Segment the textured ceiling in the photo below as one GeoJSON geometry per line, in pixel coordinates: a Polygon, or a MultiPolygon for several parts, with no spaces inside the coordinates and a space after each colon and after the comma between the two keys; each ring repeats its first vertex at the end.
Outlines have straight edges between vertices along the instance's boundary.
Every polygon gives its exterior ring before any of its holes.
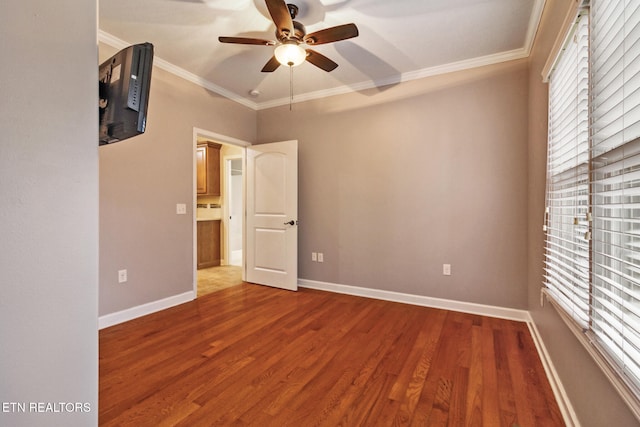
{"type": "MultiPolygon", "coordinates": [[[[294,101],[365,89],[446,72],[528,56],[545,0],[290,0],[301,9],[296,19],[305,25],[308,33],[337,25],[353,22],[358,26],[360,35],[356,38],[313,47],[317,51],[338,63],[340,67],[328,73],[307,62],[293,69],[294,101]]],[[[288,67],[281,67],[272,73],[261,73],[261,69],[273,54],[273,47],[218,43],[218,36],[240,36],[275,40],[275,28],[263,0],[100,0],[99,5],[100,40],[117,48],[147,41],[155,46],[155,64],[256,109],[289,103],[289,72],[288,67]],[[250,95],[252,89],[261,92],[257,97],[250,95]]]]}

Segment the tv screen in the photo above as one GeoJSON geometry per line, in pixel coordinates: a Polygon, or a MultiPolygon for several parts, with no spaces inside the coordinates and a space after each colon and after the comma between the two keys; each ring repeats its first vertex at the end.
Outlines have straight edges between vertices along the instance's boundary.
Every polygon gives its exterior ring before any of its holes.
{"type": "Polygon", "coordinates": [[[153,59],[153,46],[150,42],[130,46],[120,51],[99,66],[99,145],[114,143],[143,133],[145,129],[153,59]]]}

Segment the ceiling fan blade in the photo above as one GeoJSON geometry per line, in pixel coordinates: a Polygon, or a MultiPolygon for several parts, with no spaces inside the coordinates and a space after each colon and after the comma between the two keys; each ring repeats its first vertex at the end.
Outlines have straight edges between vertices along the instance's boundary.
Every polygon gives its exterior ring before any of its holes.
{"type": "Polygon", "coordinates": [[[360,34],[356,25],[351,23],[325,29],[309,34],[304,37],[304,42],[310,45],[315,45],[329,43],[356,37],[360,34]]]}
{"type": "Polygon", "coordinates": [[[294,34],[294,25],[288,8],[284,0],[265,0],[268,10],[277,29],[277,34],[287,37],[294,34]]]}
{"type": "Polygon", "coordinates": [[[310,49],[306,49],[307,55],[306,60],[316,66],[324,70],[325,71],[329,72],[333,70],[338,67],[338,64],[333,61],[327,57],[317,52],[310,49]]]}
{"type": "Polygon", "coordinates": [[[267,40],[254,38],[236,37],[226,37],[222,36],[217,39],[223,43],[243,44],[250,45],[260,45],[271,46],[276,45],[274,41],[267,40]]]}
{"type": "Polygon", "coordinates": [[[275,56],[273,56],[265,65],[262,69],[261,72],[272,72],[276,70],[280,65],[279,61],[277,60],[275,56]]]}

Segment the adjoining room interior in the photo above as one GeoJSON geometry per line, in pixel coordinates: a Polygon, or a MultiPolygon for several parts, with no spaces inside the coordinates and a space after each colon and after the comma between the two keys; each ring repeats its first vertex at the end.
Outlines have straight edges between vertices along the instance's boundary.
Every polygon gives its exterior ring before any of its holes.
{"type": "Polygon", "coordinates": [[[197,260],[197,288],[196,293],[198,297],[214,291],[243,283],[243,196],[244,147],[227,143],[219,143],[206,136],[207,132],[201,131],[195,136],[196,176],[196,199],[194,208],[197,232],[194,256],[197,260]]]}
{"type": "Polygon", "coordinates": [[[205,268],[198,270],[197,277],[198,286],[197,295],[198,297],[230,287],[238,285],[243,283],[242,274],[242,267],[233,265],[224,265],[213,267],[205,268]]]}
{"type": "MultiPolygon", "coordinates": [[[[290,42],[274,24],[271,0],[127,1],[31,1],[0,4],[1,78],[0,210],[2,291],[0,302],[0,424],[14,426],[63,425],[71,427],[155,423],[194,425],[216,412],[216,421],[267,422],[285,414],[300,422],[308,415],[320,424],[369,425],[363,421],[378,414],[381,425],[427,421],[464,425],[498,417],[506,427],[537,425],[534,406],[550,426],[637,426],[640,419],[640,394],[629,385],[634,371],[615,371],[616,358],[602,355],[590,328],[596,323],[638,319],[638,288],[615,289],[623,282],[638,281],[636,273],[605,281],[613,291],[585,296],[614,313],[577,327],[547,287],[547,171],[551,74],[559,53],[580,38],[572,35],[580,10],[607,6],[626,19],[640,17],[640,3],[599,0],[406,0],[395,2],[360,0],[298,0],[299,20],[314,37],[307,46],[309,59],[297,67],[274,63],[275,48],[290,42]],[[198,297],[198,208],[221,224],[217,258],[223,268],[236,263],[230,243],[225,243],[221,195],[197,200],[197,135],[214,144],[256,147],[279,141],[297,141],[299,234],[296,255],[298,293],[244,283],[198,297]],[[98,64],[132,43],[156,43],[146,131],[128,140],[98,147],[98,64]],[[349,39],[323,44],[323,29],[342,25],[349,39]],[[39,403],[63,410],[38,411],[39,403]],[[606,298],[628,298],[610,307],[606,298]]],[[[619,333],[625,370],[637,363],[635,329],[626,327],[619,333]]],[[[591,216],[581,210],[581,216],[566,215],[583,233],[576,239],[589,247],[591,216]]],[[[636,245],[635,216],[621,216],[626,227],[619,248],[636,245]]],[[[637,249],[627,257],[612,257],[614,263],[637,270],[637,249]]],[[[579,275],[588,277],[596,265],[588,249],[579,275]]],[[[614,104],[635,109],[638,101],[605,96],[614,104]]],[[[640,81],[623,73],[640,69],[619,64],[624,84],[640,81]]],[[[587,189],[597,190],[600,171],[587,176],[587,189]]],[[[597,14],[586,33],[595,35],[602,16],[597,14]]],[[[605,179],[637,175],[635,166],[605,179]]],[[[593,123],[601,107],[587,111],[587,127],[593,123]]],[[[623,39],[634,26],[610,32],[623,39]]]]}

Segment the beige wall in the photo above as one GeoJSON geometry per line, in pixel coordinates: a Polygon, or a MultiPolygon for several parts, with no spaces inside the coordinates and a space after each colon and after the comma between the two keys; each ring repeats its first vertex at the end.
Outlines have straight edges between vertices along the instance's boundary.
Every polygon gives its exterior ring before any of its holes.
{"type": "Polygon", "coordinates": [[[547,0],[541,26],[537,35],[535,47],[530,58],[529,105],[530,114],[529,137],[529,279],[528,291],[530,311],[574,408],[583,427],[620,426],[637,426],[638,422],[591,358],[558,316],[554,308],[548,303],[544,308],[540,307],[540,291],[542,279],[543,243],[542,225],[544,210],[547,126],[547,85],[542,83],[541,72],[568,10],[573,0],[547,0]]]}
{"type": "Polygon", "coordinates": [[[80,0],[29,0],[3,0],[0,6],[0,219],[0,403],[20,402],[26,405],[26,413],[0,411],[0,426],[55,426],[83,427],[97,425],[98,360],[97,305],[98,290],[98,152],[96,2],[80,0]],[[62,402],[79,403],[89,411],[42,413],[28,411],[30,402],[57,403],[62,402]]]}
{"type": "MultiPolygon", "coordinates": [[[[100,182],[100,315],[107,314],[192,290],[193,282],[192,182],[193,178],[193,126],[247,141],[265,142],[295,138],[300,141],[300,278],[532,310],[533,315],[583,426],[638,424],[551,307],[538,305],[542,257],[541,219],[543,210],[546,127],[546,86],[539,81],[540,70],[571,0],[547,0],[543,21],[531,59],[300,104],[254,112],[155,68],[147,134],[99,150],[100,182]],[[117,285],[117,269],[128,268],[129,283],[117,285]],[[310,251],[325,253],[324,264],[310,262],[310,251]],[[175,203],[187,203],[188,216],[175,215],[175,203]],[[452,263],[453,276],[441,276],[442,263],[452,263]]],[[[2,201],[0,212],[3,244],[12,250],[1,252],[0,267],[5,285],[0,303],[0,400],[90,401],[95,411],[84,416],[63,418],[64,425],[91,425],[97,422],[97,204],[97,131],[94,84],[96,79],[95,4],[70,0],[52,3],[39,0],[26,6],[21,2],[1,3],[0,35],[11,43],[2,44],[2,138],[0,162],[2,201]],[[56,68],[56,84],[40,69],[44,62],[56,68]]],[[[101,44],[101,60],[116,51],[101,44]]],[[[37,425],[28,416],[11,425],[37,425]]],[[[48,425],[62,420],[41,417],[48,425]]]]}
{"type": "MultiPolygon", "coordinates": [[[[256,112],[155,67],[153,71],[147,129],[143,135],[100,148],[100,288],[99,311],[102,316],[188,292],[193,291],[193,185],[194,127],[246,141],[255,141],[256,112]],[[128,282],[119,285],[117,272],[121,269],[128,269],[128,282]],[[186,203],[187,215],[176,215],[176,203],[186,203]]],[[[107,59],[115,50],[100,43],[100,59],[107,59]]]]}
{"type": "Polygon", "coordinates": [[[527,62],[522,60],[407,83],[395,86],[297,104],[289,111],[288,106],[258,111],[258,137],[260,142],[299,139],[299,278],[512,308],[526,308],[527,234],[527,107],[528,73],[527,62]],[[324,253],[324,263],[311,262],[311,251],[324,253]],[[444,262],[452,265],[452,276],[441,275],[444,262]]]}

